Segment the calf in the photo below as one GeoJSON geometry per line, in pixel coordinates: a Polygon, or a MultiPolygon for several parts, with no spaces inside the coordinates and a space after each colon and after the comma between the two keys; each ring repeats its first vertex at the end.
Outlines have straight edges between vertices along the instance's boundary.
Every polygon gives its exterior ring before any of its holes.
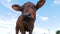
{"type": "Polygon", "coordinates": [[[28,34],[32,34],[32,32],[34,28],[34,24],[36,17],[36,12],[39,8],[43,6],[45,2],[45,0],[39,0],[39,1],[36,5],[32,4],[34,3],[28,2],[21,6],[17,5],[18,4],[12,5],[12,7],[14,10],[22,12],[22,13],[21,17],[20,15],[16,23],[16,34],[18,34],[19,30],[20,30],[21,34],[25,34],[26,32],[26,31],[30,33],[28,34]]]}

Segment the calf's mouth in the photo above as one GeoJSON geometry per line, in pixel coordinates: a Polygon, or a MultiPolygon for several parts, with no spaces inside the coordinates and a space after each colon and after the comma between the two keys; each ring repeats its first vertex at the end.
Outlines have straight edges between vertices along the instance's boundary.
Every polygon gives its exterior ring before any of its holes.
{"type": "Polygon", "coordinates": [[[28,22],[32,20],[33,19],[30,15],[28,16],[23,16],[23,18],[21,18],[25,21],[29,21],[28,22]]]}

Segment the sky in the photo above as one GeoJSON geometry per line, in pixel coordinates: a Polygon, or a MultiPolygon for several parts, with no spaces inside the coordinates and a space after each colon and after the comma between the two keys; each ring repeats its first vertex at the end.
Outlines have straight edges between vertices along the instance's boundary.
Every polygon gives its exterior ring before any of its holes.
{"type": "MultiPolygon", "coordinates": [[[[60,0],[49,0],[51,1],[47,0],[46,1],[46,2],[43,7],[39,8],[36,13],[36,20],[34,24],[34,27],[33,34],[45,34],[43,33],[48,34],[56,34],[56,31],[59,30],[60,30],[60,15],[59,17],[60,13],[60,0]]],[[[31,2],[35,4],[36,5],[38,1],[39,0],[0,0],[0,34],[15,34],[15,30],[16,22],[18,18],[21,14],[21,12],[16,11],[11,8],[11,7],[13,4],[17,4],[21,6],[25,3],[27,2],[31,2]]],[[[26,33],[28,34],[28,32],[26,33]]],[[[20,32],[20,34],[21,34],[21,33],[20,32]]]]}

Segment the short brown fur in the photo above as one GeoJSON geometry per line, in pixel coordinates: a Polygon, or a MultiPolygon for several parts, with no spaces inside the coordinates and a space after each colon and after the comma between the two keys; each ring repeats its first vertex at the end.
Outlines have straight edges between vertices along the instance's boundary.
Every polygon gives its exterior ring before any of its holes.
{"type": "Polygon", "coordinates": [[[32,32],[34,28],[34,23],[36,19],[36,12],[39,8],[43,6],[45,2],[45,0],[39,0],[37,4],[36,5],[32,4],[34,3],[28,2],[21,6],[17,5],[18,4],[12,5],[12,8],[17,11],[21,11],[22,12],[21,16],[19,16],[17,21],[16,24],[16,34],[18,34],[18,33],[20,29],[21,34],[26,34],[26,31],[30,33],[28,34],[32,34],[32,32]]]}

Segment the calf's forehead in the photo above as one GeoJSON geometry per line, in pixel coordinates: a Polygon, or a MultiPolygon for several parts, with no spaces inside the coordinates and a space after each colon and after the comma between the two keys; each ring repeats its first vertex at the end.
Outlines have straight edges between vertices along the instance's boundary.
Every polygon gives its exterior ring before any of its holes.
{"type": "Polygon", "coordinates": [[[30,6],[30,7],[35,5],[31,2],[26,2],[28,3],[24,3],[23,7],[27,7],[30,6]]]}

